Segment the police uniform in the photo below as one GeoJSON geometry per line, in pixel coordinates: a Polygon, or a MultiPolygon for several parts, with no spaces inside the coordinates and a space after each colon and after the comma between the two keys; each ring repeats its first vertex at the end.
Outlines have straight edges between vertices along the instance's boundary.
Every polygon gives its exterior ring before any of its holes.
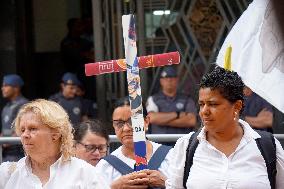
{"type": "MultiPolygon", "coordinates": [[[[147,102],[147,111],[150,112],[182,112],[191,113],[195,115],[197,110],[196,109],[194,101],[189,97],[185,95],[181,94],[178,93],[175,97],[169,97],[165,95],[162,91],[161,91],[156,94],[152,96],[150,96],[147,102]]],[[[163,126],[155,125],[151,124],[149,131],[150,133],[155,134],[186,134],[193,130],[192,128],[180,128],[168,126],[163,126]]]]}
{"type": "MultiPolygon", "coordinates": [[[[271,105],[266,101],[255,93],[253,92],[250,96],[246,96],[245,99],[244,104],[245,104],[243,112],[241,116],[243,118],[246,116],[256,117],[261,110],[265,109],[270,112],[273,113],[273,109],[271,105]]],[[[262,128],[264,129],[256,128],[259,130],[263,130],[267,131],[272,132],[272,128],[262,128]]],[[[252,126],[253,128],[253,125],[252,126]]]]}
{"type": "Polygon", "coordinates": [[[90,99],[82,98],[81,96],[81,99],[83,103],[83,107],[84,111],[88,117],[89,118],[95,119],[97,116],[97,103],[90,99]]]}
{"type": "MultiPolygon", "coordinates": [[[[2,135],[8,137],[6,136],[11,136],[13,133],[14,132],[12,128],[11,128],[13,120],[14,120],[18,112],[18,111],[22,105],[28,102],[28,101],[25,97],[21,96],[18,96],[14,101],[10,102],[7,103],[4,108],[3,107],[1,118],[2,116],[2,135]]],[[[4,148],[3,149],[3,161],[16,161],[23,157],[24,156],[24,152],[22,146],[20,145],[11,145],[4,148]]]]}
{"type": "MultiPolygon", "coordinates": [[[[7,102],[7,103],[4,107],[1,114],[2,132],[2,136],[8,137],[12,136],[13,133],[14,135],[14,131],[12,128],[12,124],[17,115],[18,112],[22,105],[23,105],[28,102],[28,99],[21,95],[19,95],[16,99],[7,102]]],[[[17,161],[24,156],[22,145],[10,145],[3,148],[3,161],[17,161]]],[[[3,81],[3,85],[8,85],[14,87],[21,87],[25,84],[24,83],[21,77],[15,74],[10,74],[12,75],[5,75],[3,81]]]]}
{"type": "MultiPolygon", "coordinates": [[[[73,98],[65,98],[61,91],[51,96],[49,99],[56,102],[62,106],[68,114],[72,124],[75,125],[81,122],[82,116],[85,115],[86,115],[86,110],[84,109],[83,102],[82,98],[76,96],[73,98]]],[[[64,74],[62,78],[62,82],[65,84],[77,85],[78,86],[80,82],[75,74],[68,72],[64,74]]]]}
{"type": "MultiPolygon", "coordinates": [[[[148,112],[180,112],[191,113],[195,115],[196,115],[196,109],[194,101],[189,97],[185,95],[178,93],[173,97],[166,96],[161,89],[160,92],[157,93],[152,96],[149,97],[147,101],[147,107],[146,107],[148,112]]],[[[150,127],[149,132],[155,134],[186,134],[193,130],[193,128],[183,127],[185,128],[180,128],[174,127],[167,125],[163,125],[163,126],[151,124],[150,127]]],[[[160,79],[163,78],[177,78],[177,71],[171,66],[165,66],[160,74],[160,79]]]]}
{"type": "Polygon", "coordinates": [[[81,99],[82,98],[76,97],[69,99],[65,98],[61,92],[60,92],[51,96],[49,99],[56,102],[62,106],[65,110],[69,116],[70,119],[73,125],[76,124],[80,123],[82,116],[85,115],[85,111],[83,109],[83,103],[81,99]]]}
{"type": "Polygon", "coordinates": [[[18,112],[18,111],[22,105],[28,102],[28,101],[25,97],[21,96],[18,96],[14,101],[8,102],[5,106],[2,111],[2,135],[5,136],[11,136],[13,132],[12,128],[11,128],[13,120],[14,120],[18,112]]]}

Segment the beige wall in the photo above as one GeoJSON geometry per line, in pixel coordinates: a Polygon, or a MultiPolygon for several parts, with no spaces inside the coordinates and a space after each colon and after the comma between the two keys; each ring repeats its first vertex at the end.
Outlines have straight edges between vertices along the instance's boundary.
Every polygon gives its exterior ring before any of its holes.
{"type": "Polygon", "coordinates": [[[80,0],[34,0],[33,3],[34,28],[35,42],[35,52],[55,52],[60,50],[60,43],[66,34],[67,30],[66,24],[68,19],[74,17],[81,17],[80,8],[80,0]]]}

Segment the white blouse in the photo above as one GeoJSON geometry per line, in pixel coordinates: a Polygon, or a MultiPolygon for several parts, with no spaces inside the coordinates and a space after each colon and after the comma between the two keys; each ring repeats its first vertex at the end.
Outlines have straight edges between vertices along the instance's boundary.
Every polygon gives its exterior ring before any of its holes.
{"type": "MultiPolygon", "coordinates": [[[[122,176],[120,172],[119,172],[111,165],[105,160],[103,159],[102,158],[96,166],[97,174],[101,174],[110,186],[112,182],[122,176]]],[[[111,153],[113,155],[117,157],[129,166],[134,169],[135,160],[129,158],[123,155],[121,149],[122,149],[121,145],[120,147],[111,153]]],[[[167,177],[169,176],[169,172],[168,170],[169,166],[169,162],[172,157],[173,159],[172,148],[168,153],[164,160],[161,164],[158,170],[162,173],[167,177]]],[[[153,146],[153,153],[162,145],[154,142],[151,142],[151,143],[153,146]]]]}
{"type": "Polygon", "coordinates": [[[0,165],[0,188],[3,189],[105,189],[109,188],[105,181],[98,175],[97,175],[93,166],[89,164],[84,161],[74,157],[71,158],[71,161],[65,162],[63,164],[60,157],[50,168],[50,177],[48,182],[43,186],[39,178],[33,174],[30,165],[29,160],[26,156],[17,162],[5,162],[0,165]]]}
{"type": "MultiPolygon", "coordinates": [[[[195,152],[193,159],[193,164],[190,170],[189,176],[186,184],[187,188],[194,189],[270,189],[270,183],[268,179],[267,171],[265,162],[259,150],[255,141],[256,138],[260,138],[260,135],[251,128],[248,123],[241,120],[239,120],[244,130],[244,134],[236,150],[227,158],[225,154],[218,150],[206,140],[206,134],[203,128],[197,137],[199,144],[195,152]]],[[[166,189],[183,189],[183,180],[186,151],[190,136],[194,133],[189,133],[178,140],[173,150],[175,156],[170,163],[170,175],[166,183],[166,189]]],[[[276,189],[284,189],[284,152],[279,141],[275,140],[276,144],[277,168],[276,185],[276,189]]]]}

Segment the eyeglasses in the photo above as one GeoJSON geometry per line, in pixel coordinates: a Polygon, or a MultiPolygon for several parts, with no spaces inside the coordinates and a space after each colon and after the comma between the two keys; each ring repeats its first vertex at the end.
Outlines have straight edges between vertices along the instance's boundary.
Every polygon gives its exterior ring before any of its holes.
{"type": "Polygon", "coordinates": [[[114,127],[116,127],[118,129],[122,129],[123,128],[125,124],[130,127],[132,128],[132,122],[130,117],[129,119],[125,121],[123,120],[112,120],[113,122],[114,127]]]}
{"type": "Polygon", "coordinates": [[[89,152],[94,153],[97,149],[100,153],[104,153],[107,152],[109,146],[107,145],[97,145],[99,146],[93,145],[87,145],[80,142],[77,142],[80,144],[85,147],[86,151],[87,152],[89,152]]]}

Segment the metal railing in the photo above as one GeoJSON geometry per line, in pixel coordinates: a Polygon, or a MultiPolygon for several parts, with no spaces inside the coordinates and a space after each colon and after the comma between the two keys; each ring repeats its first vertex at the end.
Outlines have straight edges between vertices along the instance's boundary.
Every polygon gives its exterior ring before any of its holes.
{"type": "MultiPolygon", "coordinates": [[[[149,140],[157,142],[173,142],[177,140],[179,138],[185,135],[186,134],[149,134],[145,136],[149,139],[149,140]]],[[[20,137],[0,137],[0,164],[2,161],[2,144],[20,144],[20,137]]],[[[109,135],[110,139],[110,143],[119,142],[119,141],[116,135],[109,135]]],[[[274,134],[275,137],[279,140],[284,140],[284,134],[274,134]]]]}

